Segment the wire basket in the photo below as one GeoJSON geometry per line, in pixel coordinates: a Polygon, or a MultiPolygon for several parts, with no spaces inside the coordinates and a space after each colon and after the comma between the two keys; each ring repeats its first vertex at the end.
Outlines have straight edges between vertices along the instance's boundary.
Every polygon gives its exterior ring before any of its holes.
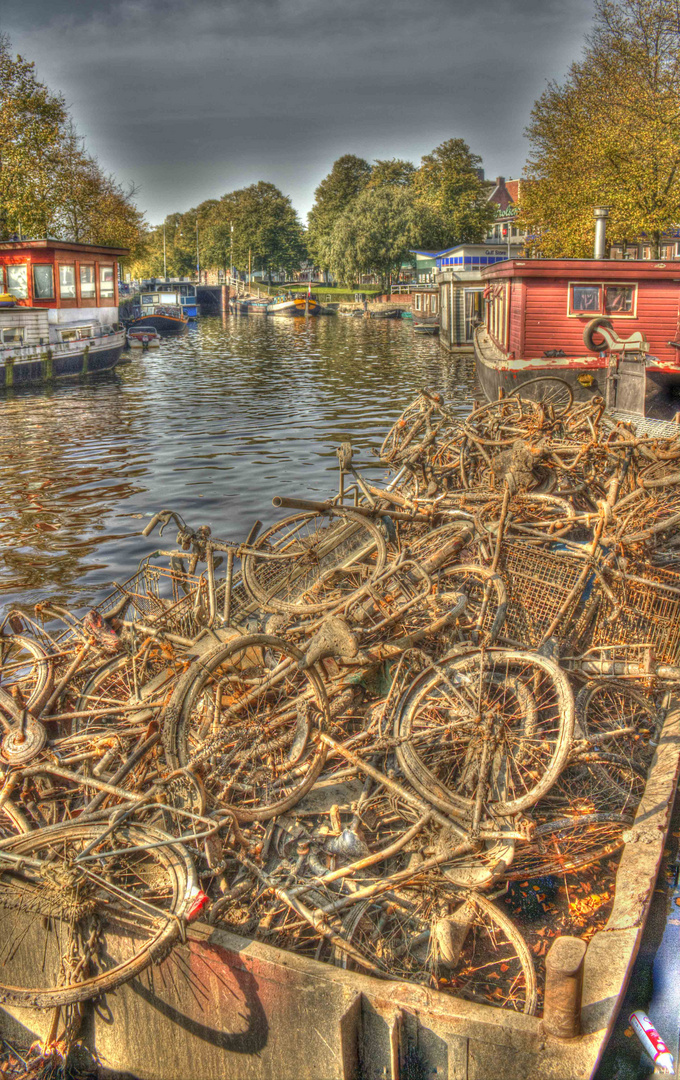
{"type": "Polygon", "coordinates": [[[603,612],[599,612],[595,623],[592,641],[593,645],[619,645],[626,655],[616,653],[622,658],[638,659],[641,644],[650,646],[656,659],[661,662],[675,664],[680,656],[680,573],[656,567],[651,572],[657,580],[647,577],[616,577],[612,583],[612,589],[622,609],[613,623],[607,623],[603,617],[603,612]]]}
{"type": "MultiPolygon", "coordinates": [[[[566,551],[549,550],[528,544],[514,542],[502,546],[499,568],[505,581],[508,594],[508,607],[505,622],[501,631],[502,636],[525,647],[537,647],[567,599],[583,570],[584,564],[582,559],[566,551]]],[[[605,616],[610,610],[609,605],[602,605],[603,595],[595,574],[590,574],[583,587],[570,603],[553,633],[561,645],[572,648],[587,645],[594,617],[604,607],[605,616]]]]}
{"type": "Polygon", "coordinates": [[[116,613],[122,618],[131,621],[138,621],[156,628],[168,630],[188,638],[194,637],[206,623],[208,607],[208,586],[205,575],[196,576],[144,562],[135,575],[122,584],[114,583],[115,590],[96,607],[104,617],[119,608],[122,597],[127,597],[128,603],[116,613]]]}

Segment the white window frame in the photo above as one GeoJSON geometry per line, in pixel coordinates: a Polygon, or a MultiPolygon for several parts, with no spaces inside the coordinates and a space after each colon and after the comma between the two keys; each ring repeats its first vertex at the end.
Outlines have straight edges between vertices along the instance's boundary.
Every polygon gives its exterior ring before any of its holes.
{"type": "Polygon", "coordinates": [[[0,337],[2,344],[17,344],[22,345],[25,340],[25,327],[21,326],[16,327],[5,327],[0,329],[0,337]],[[5,335],[8,334],[17,335],[19,336],[8,340],[5,335]]]}

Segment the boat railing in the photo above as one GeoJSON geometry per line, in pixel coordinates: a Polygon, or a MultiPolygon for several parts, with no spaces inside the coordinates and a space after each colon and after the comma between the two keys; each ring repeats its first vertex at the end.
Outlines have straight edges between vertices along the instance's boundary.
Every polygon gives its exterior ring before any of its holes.
{"type": "Polygon", "coordinates": [[[6,343],[0,345],[0,355],[8,355],[21,357],[31,355],[38,351],[50,351],[54,355],[60,355],[69,353],[96,341],[111,337],[124,336],[124,329],[121,324],[117,323],[104,327],[97,327],[94,332],[84,337],[58,342],[41,341],[36,343],[26,343],[22,344],[6,343]]]}

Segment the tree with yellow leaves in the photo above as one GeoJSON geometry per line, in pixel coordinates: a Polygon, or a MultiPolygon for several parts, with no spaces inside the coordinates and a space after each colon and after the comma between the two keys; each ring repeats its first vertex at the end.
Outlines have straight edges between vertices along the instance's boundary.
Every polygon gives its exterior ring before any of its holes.
{"type": "Polygon", "coordinates": [[[593,206],[609,206],[608,242],[624,243],[647,237],[657,258],[662,234],[680,221],[680,6],[676,0],[596,0],[595,27],[587,39],[582,61],[573,64],[563,84],[551,83],[534,107],[527,133],[531,146],[518,221],[529,233],[529,250],[547,257],[589,257],[593,248],[593,206]]]}
{"type": "Polygon", "coordinates": [[[0,33],[0,238],[18,233],[27,237],[54,237],[82,242],[134,248],[144,241],[144,221],[132,200],[132,192],[125,192],[113,177],[105,175],[95,159],[87,154],[69,117],[63,97],[52,92],[38,80],[32,63],[12,54],[9,38],[0,33]]]}

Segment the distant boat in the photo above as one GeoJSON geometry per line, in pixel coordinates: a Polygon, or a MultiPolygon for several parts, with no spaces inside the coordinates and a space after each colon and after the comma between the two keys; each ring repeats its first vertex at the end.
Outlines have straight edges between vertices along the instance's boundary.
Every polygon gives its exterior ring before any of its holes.
{"type": "Polygon", "coordinates": [[[190,320],[195,320],[199,313],[196,288],[196,284],[166,279],[150,279],[143,282],[140,297],[141,314],[152,314],[154,306],[180,306],[185,317],[190,320]]]}
{"type": "Polygon", "coordinates": [[[269,309],[270,304],[269,300],[259,298],[253,299],[255,298],[246,300],[244,306],[249,314],[267,314],[269,309]]]}
{"type": "Polygon", "coordinates": [[[298,317],[307,315],[316,317],[324,313],[323,306],[312,296],[303,295],[291,299],[276,301],[268,304],[267,310],[268,314],[275,315],[282,315],[298,317]]]}
{"type": "Polygon", "coordinates": [[[154,327],[147,325],[142,325],[128,331],[127,338],[129,348],[134,349],[141,349],[156,348],[160,346],[161,336],[154,327]]]}
{"type": "Polygon", "coordinates": [[[371,319],[400,319],[402,315],[402,309],[396,308],[390,308],[385,310],[377,310],[367,313],[371,319]]]}
{"type": "Polygon", "coordinates": [[[140,316],[129,325],[128,329],[135,329],[142,326],[151,327],[158,332],[161,336],[178,335],[184,332],[188,325],[188,320],[179,306],[156,305],[146,314],[140,316]]]}

